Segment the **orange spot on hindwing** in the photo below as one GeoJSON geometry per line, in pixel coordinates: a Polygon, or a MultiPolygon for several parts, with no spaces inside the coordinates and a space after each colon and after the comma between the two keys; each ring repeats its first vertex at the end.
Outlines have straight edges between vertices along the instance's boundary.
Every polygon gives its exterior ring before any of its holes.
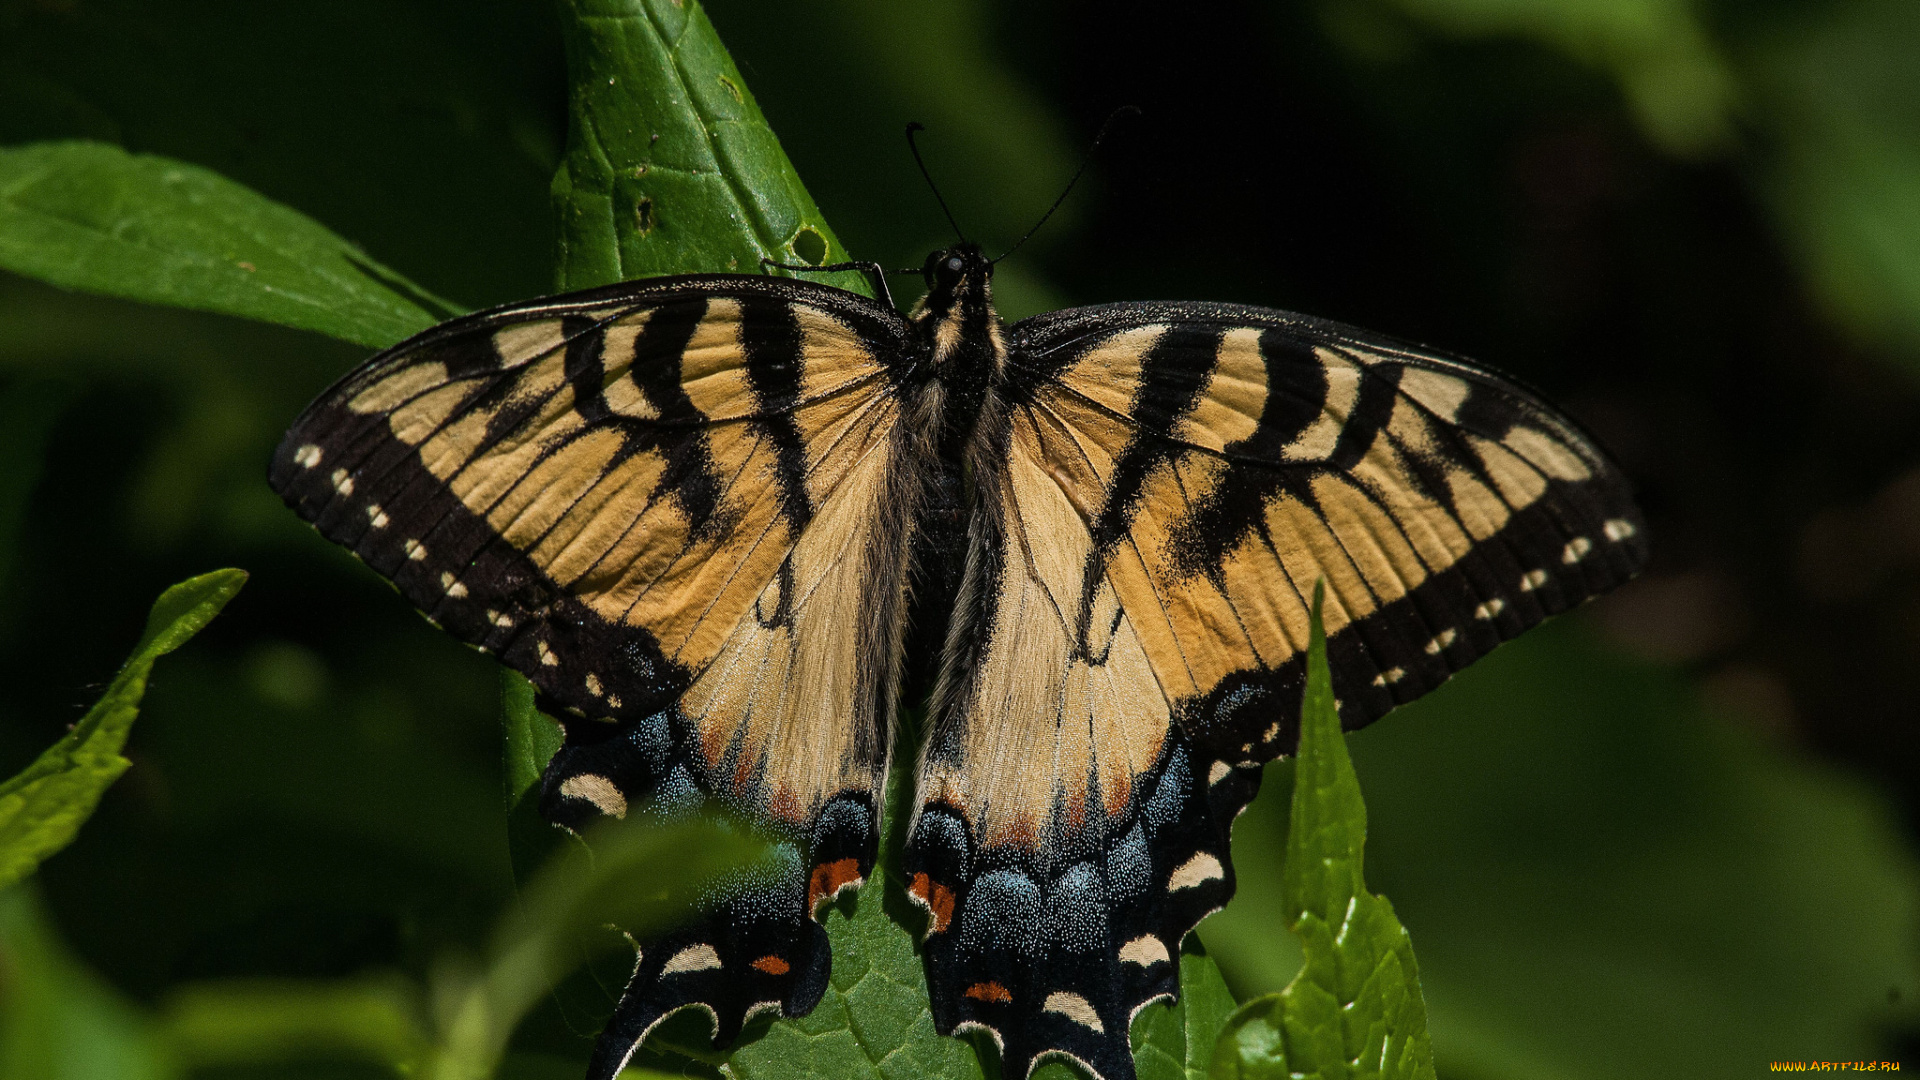
{"type": "Polygon", "coordinates": [[[909,888],[910,895],[928,909],[932,917],[929,933],[940,933],[945,931],[950,924],[954,906],[954,894],[944,886],[931,880],[927,873],[915,873],[909,888]]]}
{"type": "Polygon", "coordinates": [[[1001,983],[989,981],[971,985],[962,993],[965,997],[985,1002],[1009,1003],[1013,1000],[1010,993],[1001,983]]]}
{"type": "Polygon", "coordinates": [[[786,960],[776,955],[766,955],[752,962],[750,966],[757,970],[776,976],[787,974],[791,967],[786,960]]]}
{"type": "Polygon", "coordinates": [[[850,857],[819,865],[813,871],[810,882],[808,906],[809,911],[813,910],[821,901],[833,897],[844,887],[861,883],[863,879],[857,859],[850,857]]]}

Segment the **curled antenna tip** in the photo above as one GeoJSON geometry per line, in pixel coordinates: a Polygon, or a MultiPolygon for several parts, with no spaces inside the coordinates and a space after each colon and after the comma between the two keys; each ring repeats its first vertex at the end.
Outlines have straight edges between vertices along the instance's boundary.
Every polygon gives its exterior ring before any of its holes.
{"type": "Polygon", "coordinates": [[[991,261],[996,264],[1016,251],[1047,222],[1065,201],[1091,163],[1096,152],[1115,123],[1121,118],[1141,115],[1142,111],[1138,106],[1124,105],[1110,113],[1087,149],[1078,168],[1060,195],[1035,224],[1011,247],[991,261]]]}
{"type": "Polygon", "coordinates": [[[926,130],[925,126],[917,121],[911,121],[906,128],[906,136],[913,158],[957,237],[963,242],[967,241],[964,232],[960,228],[949,207],[934,181],[921,155],[914,137],[917,132],[926,130]]]}

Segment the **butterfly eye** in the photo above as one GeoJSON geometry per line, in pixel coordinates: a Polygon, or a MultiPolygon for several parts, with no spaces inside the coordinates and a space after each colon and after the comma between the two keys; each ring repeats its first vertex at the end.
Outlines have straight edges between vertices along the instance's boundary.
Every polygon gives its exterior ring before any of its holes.
{"type": "Polygon", "coordinates": [[[965,271],[966,260],[963,256],[947,251],[937,251],[929,255],[924,271],[929,288],[952,288],[959,282],[965,271]]]}

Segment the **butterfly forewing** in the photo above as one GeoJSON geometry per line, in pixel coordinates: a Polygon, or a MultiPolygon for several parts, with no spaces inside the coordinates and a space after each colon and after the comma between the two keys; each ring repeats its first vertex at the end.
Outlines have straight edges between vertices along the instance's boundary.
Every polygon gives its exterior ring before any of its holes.
{"type": "Polygon", "coordinates": [[[1136,305],[1051,315],[1020,326],[1015,421],[1035,432],[1011,447],[1038,446],[1044,467],[1073,505],[1084,506],[1092,550],[1084,561],[1079,632],[1100,639],[1099,599],[1110,589],[1146,641],[1160,685],[1190,733],[1224,757],[1266,758],[1291,749],[1313,583],[1328,582],[1327,625],[1344,719],[1353,728],[1424,692],[1510,636],[1630,577],[1645,558],[1643,527],[1623,479],[1587,437],[1526,390],[1474,366],[1329,323],[1261,310],[1210,305],[1136,305]]]}
{"type": "Polygon", "coordinates": [[[903,612],[911,501],[897,489],[911,477],[893,382],[904,328],[897,316],[849,294],[763,279],[704,278],[647,282],[481,314],[437,328],[374,359],[321,398],[292,429],[272,464],[272,482],[299,512],[381,572],[438,624],[521,670],[566,717],[567,741],[545,774],[542,807],[551,819],[578,828],[601,816],[673,816],[714,800],[767,824],[792,851],[778,874],[713,898],[698,922],[648,946],[601,1055],[613,1072],[652,1023],[682,1004],[706,1005],[727,1038],[756,1006],[807,1011],[824,988],[829,956],[812,905],[871,872],[886,746],[886,711],[903,612]]]}

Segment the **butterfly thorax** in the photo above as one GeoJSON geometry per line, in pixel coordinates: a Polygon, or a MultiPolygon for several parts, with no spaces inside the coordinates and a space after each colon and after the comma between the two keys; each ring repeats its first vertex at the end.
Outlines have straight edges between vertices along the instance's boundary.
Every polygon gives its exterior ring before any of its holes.
{"type": "Polygon", "coordinates": [[[992,264],[977,245],[964,242],[929,255],[923,271],[928,291],[909,317],[910,326],[925,352],[928,375],[945,389],[942,444],[970,433],[987,393],[1005,365],[1006,347],[1001,325],[991,301],[992,264]]]}

